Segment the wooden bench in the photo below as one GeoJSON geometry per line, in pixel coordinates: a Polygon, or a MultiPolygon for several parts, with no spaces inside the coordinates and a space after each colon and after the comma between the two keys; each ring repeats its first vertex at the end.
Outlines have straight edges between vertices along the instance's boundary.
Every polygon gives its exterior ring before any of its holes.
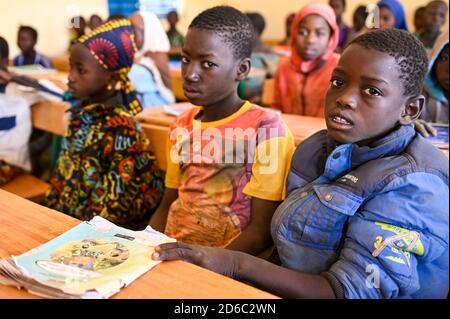
{"type": "Polygon", "coordinates": [[[142,123],[141,125],[144,131],[150,142],[151,149],[155,156],[158,167],[163,171],[166,171],[167,167],[166,148],[167,137],[169,128],[166,126],[162,126],[150,124],[146,124],[142,123]]]}
{"type": "Polygon", "coordinates": [[[49,184],[34,176],[30,174],[22,174],[17,177],[8,183],[0,187],[1,189],[9,192],[24,198],[38,203],[42,201],[46,193],[50,186],[49,184]]]}

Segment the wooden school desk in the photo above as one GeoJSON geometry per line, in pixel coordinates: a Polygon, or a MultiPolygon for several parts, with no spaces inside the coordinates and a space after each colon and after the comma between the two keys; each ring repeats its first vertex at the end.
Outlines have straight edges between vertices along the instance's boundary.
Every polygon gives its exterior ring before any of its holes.
{"type": "MultiPolygon", "coordinates": [[[[289,114],[282,114],[281,116],[294,135],[296,144],[300,143],[308,137],[320,130],[326,128],[325,121],[323,118],[319,118],[304,116],[289,114]]],[[[136,115],[137,120],[142,123],[144,123],[169,127],[176,117],[166,114],[162,106],[158,108],[145,109],[140,113],[136,115]]],[[[178,103],[173,106],[189,106],[188,101],[183,103],[178,103]]]]}
{"type": "MultiPolygon", "coordinates": [[[[172,261],[161,263],[115,295],[111,298],[172,298],[176,299],[201,298],[249,298],[268,299],[277,297],[268,293],[197,266],[181,261],[172,261]]],[[[19,255],[48,241],[77,225],[80,221],[62,213],[49,209],[2,190],[0,190],[0,258],[12,255],[19,255]]],[[[15,287],[0,285],[0,298],[40,298],[15,287]]]]}

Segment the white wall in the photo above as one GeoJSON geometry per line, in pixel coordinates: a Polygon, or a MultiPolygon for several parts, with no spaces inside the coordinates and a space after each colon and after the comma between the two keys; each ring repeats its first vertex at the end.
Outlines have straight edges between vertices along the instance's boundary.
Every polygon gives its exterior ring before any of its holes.
{"type": "Polygon", "coordinates": [[[63,54],[67,49],[69,42],[69,26],[70,18],[76,15],[81,15],[87,18],[94,13],[98,14],[103,18],[107,18],[108,14],[107,0],[0,0],[0,18],[1,24],[0,31],[0,35],[8,41],[10,49],[10,58],[14,57],[20,51],[17,46],[16,41],[18,28],[21,24],[33,26],[39,32],[37,50],[49,56],[54,56],[63,54]]]}
{"type": "MultiPolygon", "coordinates": [[[[94,13],[99,14],[103,19],[108,16],[107,0],[0,0],[0,35],[6,38],[10,46],[11,57],[18,53],[16,42],[17,31],[19,24],[27,24],[36,28],[39,33],[39,38],[37,48],[40,52],[50,56],[54,56],[62,54],[66,51],[69,40],[69,21],[72,16],[81,15],[87,18],[94,13]]],[[[188,26],[193,18],[202,11],[213,6],[223,4],[233,6],[243,11],[257,11],[264,15],[267,26],[263,35],[263,39],[280,39],[284,37],[284,19],[288,13],[299,10],[303,5],[311,1],[305,0],[182,0],[179,28],[182,32],[186,32],[188,26]]],[[[409,25],[412,26],[412,19],[414,11],[418,6],[426,4],[429,0],[401,0],[405,7],[409,25]]],[[[351,24],[351,17],[354,10],[358,5],[376,2],[375,0],[347,0],[347,10],[344,16],[346,22],[351,24]]],[[[167,25],[166,21],[162,21],[165,29],[167,25]]],[[[327,0],[320,0],[315,2],[327,2],[327,0]]]]}

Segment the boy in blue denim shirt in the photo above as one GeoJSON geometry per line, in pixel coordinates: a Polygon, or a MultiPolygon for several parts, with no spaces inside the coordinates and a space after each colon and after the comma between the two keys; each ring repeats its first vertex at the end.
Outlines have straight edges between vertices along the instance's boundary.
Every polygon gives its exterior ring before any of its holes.
{"type": "Polygon", "coordinates": [[[152,258],[162,260],[183,259],[231,277],[251,283],[280,296],[291,298],[445,298],[448,293],[448,226],[449,211],[448,188],[448,160],[443,153],[415,132],[411,123],[420,115],[424,102],[421,90],[427,68],[427,57],[423,45],[407,32],[393,29],[384,29],[366,33],[352,41],[345,50],[333,74],[326,98],[325,115],[328,130],[320,131],[299,145],[293,157],[287,184],[287,198],[278,208],[272,220],[272,235],[283,267],[242,253],[176,243],[160,245],[152,258]]]}

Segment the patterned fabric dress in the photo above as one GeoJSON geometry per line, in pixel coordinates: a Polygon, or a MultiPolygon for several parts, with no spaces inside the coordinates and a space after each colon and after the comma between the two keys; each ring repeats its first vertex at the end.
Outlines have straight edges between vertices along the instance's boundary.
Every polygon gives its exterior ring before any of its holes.
{"type": "Polygon", "coordinates": [[[106,23],[79,39],[79,43],[85,45],[97,60],[107,71],[116,73],[119,77],[116,87],[116,93],[103,103],[92,103],[86,100],[71,109],[71,118],[66,136],[62,141],[61,150],[56,169],[51,180],[51,187],[46,198],[46,206],[60,211],[82,220],[89,220],[94,216],[99,215],[120,226],[132,229],[140,229],[145,227],[160,201],[164,187],[163,176],[157,168],[154,157],[149,150],[149,142],[133,116],[143,110],[127,75],[132,65],[136,49],[131,23],[124,19],[106,23]]]}
{"type": "Polygon", "coordinates": [[[148,224],[149,219],[159,204],[164,189],[162,173],[158,170],[152,155],[148,149],[149,143],[139,125],[126,109],[118,103],[116,97],[103,104],[78,105],[70,110],[72,116],[67,136],[63,138],[61,151],[45,202],[46,206],[60,211],[82,220],[88,220],[97,215],[101,216],[118,225],[133,229],[139,229],[148,224]]]}

